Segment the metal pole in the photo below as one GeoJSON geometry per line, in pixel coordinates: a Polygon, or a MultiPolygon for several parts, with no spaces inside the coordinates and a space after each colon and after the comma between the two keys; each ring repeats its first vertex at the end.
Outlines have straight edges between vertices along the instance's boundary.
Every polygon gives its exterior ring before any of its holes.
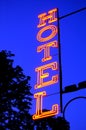
{"type": "Polygon", "coordinates": [[[57,27],[58,25],[58,37],[59,51],[59,66],[60,74],[59,72],[60,82],[60,101],[61,113],[63,112],[63,106],[62,93],[62,71],[61,58],[61,49],[60,36],[60,32],[59,19],[59,13],[57,8],[57,13],[58,23],[57,27]]]}

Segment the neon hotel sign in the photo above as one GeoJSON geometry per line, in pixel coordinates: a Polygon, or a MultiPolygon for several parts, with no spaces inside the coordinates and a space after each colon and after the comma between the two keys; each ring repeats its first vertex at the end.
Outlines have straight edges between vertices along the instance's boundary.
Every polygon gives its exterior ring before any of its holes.
{"type": "MultiPolygon", "coordinates": [[[[57,18],[57,11],[59,11],[55,8],[56,9],[53,9],[49,11],[47,12],[49,13],[43,13],[38,15],[39,20],[39,24],[36,26],[40,29],[39,30],[37,34],[37,41],[43,45],[38,46],[37,49],[38,54],[40,54],[43,50],[43,58],[40,60],[42,60],[42,64],[47,62],[48,60],[50,63],[42,65],[42,66],[35,68],[35,72],[37,73],[37,84],[35,85],[35,89],[37,89],[49,86],[50,85],[54,85],[52,84],[58,83],[58,74],[52,76],[50,80],[48,81],[44,81],[44,79],[50,76],[48,72],[46,73],[43,71],[50,69],[53,71],[57,71],[58,69],[58,63],[56,61],[52,62],[51,63],[51,59],[53,59],[53,56],[50,55],[50,52],[51,48],[58,48],[58,41],[56,40],[52,40],[58,33],[58,29],[56,25],[55,26],[55,21],[56,23],[58,19],[57,18]],[[44,37],[42,36],[45,31],[49,31],[50,29],[50,34],[47,34],[49,35],[44,37]]],[[[32,116],[33,120],[39,119],[42,118],[51,116],[55,115],[59,113],[58,106],[58,104],[54,104],[51,109],[52,110],[50,110],[43,112],[42,109],[43,102],[41,101],[43,101],[43,97],[47,95],[46,92],[47,91],[40,91],[42,92],[38,92],[34,94],[34,98],[36,99],[36,113],[32,116]]]]}

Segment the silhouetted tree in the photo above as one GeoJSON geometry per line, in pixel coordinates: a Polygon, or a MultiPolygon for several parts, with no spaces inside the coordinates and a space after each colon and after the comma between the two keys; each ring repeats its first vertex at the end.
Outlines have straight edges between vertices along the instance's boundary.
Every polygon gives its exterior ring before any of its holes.
{"type": "Polygon", "coordinates": [[[21,67],[19,66],[14,67],[13,64],[14,60],[11,58],[15,55],[8,51],[8,52],[3,50],[3,51],[0,52],[0,130],[33,130],[33,122],[29,113],[29,111],[31,107],[31,103],[32,99],[31,97],[32,95],[30,91],[31,89],[31,87],[29,83],[30,78],[29,76],[25,76],[21,67]]]}
{"type": "Polygon", "coordinates": [[[36,130],[49,130],[50,127],[51,129],[52,130],[70,130],[70,125],[68,121],[66,121],[63,117],[59,117],[51,116],[53,117],[49,117],[41,119],[35,120],[36,130]]]}
{"type": "MultiPolygon", "coordinates": [[[[48,130],[49,125],[49,121],[53,118],[52,117],[48,117],[46,118],[45,118],[34,120],[34,125],[36,126],[36,130],[48,130]]],[[[47,109],[43,109],[43,112],[48,111],[47,109]]]]}
{"type": "Polygon", "coordinates": [[[49,125],[52,129],[53,130],[70,130],[70,126],[68,121],[67,121],[62,117],[56,117],[52,118],[52,120],[49,120],[49,125]]]}
{"type": "Polygon", "coordinates": [[[34,121],[34,125],[36,126],[36,130],[48,130],[49,125],[48,122],[49,124],[48,120],[49,122],[48,118],[41,118],[43,119],[39,119],[34,121]]]}

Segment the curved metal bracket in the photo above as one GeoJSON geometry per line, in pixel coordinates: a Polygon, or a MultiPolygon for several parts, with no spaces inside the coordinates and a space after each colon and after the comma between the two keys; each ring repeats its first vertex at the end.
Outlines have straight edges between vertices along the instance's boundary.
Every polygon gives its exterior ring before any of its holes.
{"type": "Polygon", "coordinates": [[[73,101],[77,99],[82,98],[86,99],[86,97],[84,96],[80,96],[76,97],[68,101],[63,110],[63,116],[65,119],[65,112],[68,105],[73,101]]]}

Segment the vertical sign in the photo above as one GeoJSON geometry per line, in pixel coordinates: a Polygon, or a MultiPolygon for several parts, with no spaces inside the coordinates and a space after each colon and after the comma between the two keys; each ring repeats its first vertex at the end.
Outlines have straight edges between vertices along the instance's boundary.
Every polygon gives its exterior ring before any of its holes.
{"type": "MultiPolygon", "coordinates": [[[[36,90],[36,94],[35,92],[34,97],[36,101],[36,111],[32,118],[35,120],[38,119],[55,115],[59,113],[59,109],[58,104],[52,104],[51,109],[52,110],[43,111],[43,99],[47,96],[47,92],[46,92],[45,88],[50,87],[52,87],[54,89],[55,84],[58,84],[59,80],[59,72],[58,74],[59,68],[59,62],[58,64],[57,60],[54,60],[54,56],[52,55],[52,51],[54,51],[54,49],[58,49],[58,26],[56,24],[58,20],[57,15],[58,8],[57,10],[56,8],[49,11],[38,15],[39,23],[37,25],[38,30],[36,39],[39,44],[37,47],[37,55],[41,55],[42,52],[42,56],[40,62],[41,62],[41,66],[35,68],[35,72],[37,76],[37,80],[35,86],[34,84],[34,89],[39,91],[37,92],[36,90]]],[[[58,58],[58,55],[57,56],[58,58]]]]}

